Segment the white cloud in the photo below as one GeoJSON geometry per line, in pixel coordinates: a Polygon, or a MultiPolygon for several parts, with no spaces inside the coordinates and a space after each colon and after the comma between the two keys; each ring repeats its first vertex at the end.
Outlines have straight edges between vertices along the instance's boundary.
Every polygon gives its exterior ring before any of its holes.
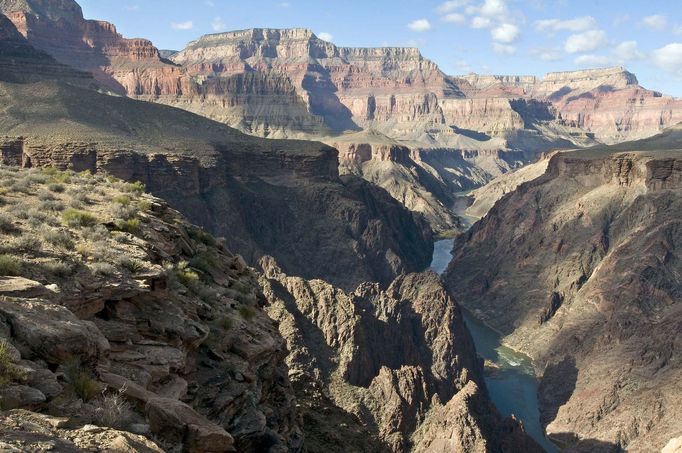
{"type": "Polygon", "coordinates": [[[431,29],[431,25],[429,21],[426,19],[419,19],[413,21],[408,24],[408,28],[413,31],[418,32],[423,32],[427,31],[431,29]]]}
{"type": "Polygon", "coordinates": [[[673,29],[673,33],[677,35],[682,35],[682,25],[676,25],[673,29]]]}
{"type": "Polygon", "coordinates": [[[462,24],[466,21],[466,17],[464,15],[457,13],[451,13],[442,17],[441,20],[445,22],[457,24],[462,24]]]}
{"type": "Polygon", "coordinates": [[[333,35],[329,33],[325,32],[322,32],[318,34],[319,39],[324,40],[322,41],[332,42],[333,40],[333,35]]]}
{"type": "Polygon", "coordinates": [[[507,55],[512,55],[516,53],[516,49],[514,46],[503,44],[497,43],[493,43],[493,49],[495,53],[507,55]]]}
{"type": "Polygon", "coordinates": [[[480,14],[484,16],[501,20],[507,15],[508,11],[507,6],[504,0],[485,0],[484,4],[480,7],[480,14]]]}
{"type": "Polygon", "coordinates": [[[591,68],[608,66],[611,62],[609,58],[605,56],[593,55],[582,55],[577,57],[574,61],[577,66],[588,68],[591,68]]]}
{"type": "Polygon", "coordinates": [[[186,22],[175,23],[177,22],[172,22],[171,24],[171,28],[175,30],[191,30],[193,27],[193,22],[191,21],[184,21],[186,22]]]}
{"type": "Polygon", "coordinates": [[[212,0],[205,0],[204,2],[207,6],[212,7],[216,6],[215,5],[214,1],[212,0]]]}
{"type": "Polygon", "coordinates": [[[445,14],[455,10],[469,3],[470,0],[450,0],[442,3],[437,9],[440,14],[445,14]]]}
{"type": "Polygon", "coordinates": [[[291,3],[287,2],[281,2],[277,5],[281,8],[289,8],[291,5],[291,3]]]}
{"type": "Polygon", "coordinates": [[[471,23],[471,27],[475,29],[477,29],[488,28],[491,24],[491,23],[490,19],[483,17],[477,16],[472,19],[471,23]]]}
{"type": "Polygon", "coordinates": [[[518,37],[520,33],[519,29],[516,25],[505,23],[491,30],[491,35],[493,40],[502,43],[506,43],[508,44],[514,42],[518,37]]]}
{"type": "Polygon", "coordinates": [[[674,73],[679,76],[682,76],[682,43],[671,43],[661,48],[657,49],[652,52],[652,59],[657,66],[667,71],[674,73]]]}
{"type": "Polygon", "coordinates": [[[652,15],[646,17],[642,19],[642,24],[649,28],[656,30],[664,30],[667,26],[667,17],[662,15],[652,15]]]}
{"type": "Polygon", "coordinates": [[[624,41],[616,46],[613,50],[613,54],[617,61],[623,62],[633,60],[639,60],[645,58],[645,54],[639,50],[637,41],[624,41]]]}
{"type": "Polygon", "coordinates": [[[530,55],[543,61],[549,62],[558,61],[562,59],[562,53],[560,49],[554,48],[533,48],[528,51],[530,55]]]}
{"type": "Polygon", "coordinates": [[[457,70],[464,73],[468,73],[472,71],[472,67],[471,66],[467,61],[463,60],[460,60],[454,63],[457,70]]]}
{"type": "Polygon", "coordinates": [[[139,11],[140,8],[138,4],[137,6],[136,4],[134,5],[129,5],[125,7],[126,10],[131,12],[138,11],[139,11]]]}
{"type": "Polygon", "coordinates": [[[535,22],[535,28],[539,31],[550,31],[554,32],[561,31],[582,32],[596,27],[597,23],[593,16],[585,16],[583,17],[579,17],[567,20],[551,19],[540,20],[535,22]]]}
{"type": "Polygon", "coordinates": [[[212,20],[211,25],[212,29],[217,32],[225,30],[226,26],[225,22],[218,16],[217,16],[212,20]]]}
{"type": "Polygon", "coordinates": [[[566,40],[564,48],[567,52],[572,54],[577,53],[584,53],[593,51],[599,48],[603,47],[607,44],[607,40],[605,32],[601,30],[592,30],[582,33],[572,35],[566,40]]]}

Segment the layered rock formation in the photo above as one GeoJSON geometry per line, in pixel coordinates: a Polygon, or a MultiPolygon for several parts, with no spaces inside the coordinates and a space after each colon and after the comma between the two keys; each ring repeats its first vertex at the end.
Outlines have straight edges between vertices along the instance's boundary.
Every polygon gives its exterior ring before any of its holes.
{"type": "Polygon", "coordinates": [[[303,419],[314,419],[315,423],[304,425],[307,443],[328,451],[358,451],[522,451],[541,451],[514,420],[502,421],[487,398],[481,375],[481,366],[457,305],[447,294],[436,273],[404,275],[395,280],[384,293],[376,284],[363,284],[353,292],[344,292],[321,280],[310,281],[285,275],[271,258],[261,260],[262,271],[261,284],[269,304],[268,313],[277,321],[290,353],[287,360],[297,396],[302,403],[303,419]],[[367,427],[368,431],[358,435],[358,420],[367,427]],[[320,410],[328,418],[314,417],[320,410]]]}
{"type": "Polygon", "coordinates": [[[89,175],[46,171],[9,170],[2,168],[3,185],[0,272],[0,401],[4,410],[20,408],[59,416],[54,418],[22,412],[5,413],[0,419],[3,446],[16,446],[23,450],[50,446],[61,451],[103,450],[118,451],[161,451],[165,449],[198,452],[261,451],[265,448],[299,450],[303,442],[284,361],[285,345],[272,321],[260,309],[263,299],[255,276],[242,261],[206,232],[187,223],[181,215],[159,199],[139,193],[141,186],[89,175]]]}
{"type": "Polygon", "coordinates": [[[534,357],[541,375],[540,402],[543,421],[551,437],[579,451],[591,451],[598,446],[634,450],[660,449],[679,432],[680,353],[680,304],[682,293],[680,260],[682,196],[682,153],[678,151],[681,133],[679,126],[653,138],[609,148],[560,153],[550,159],[547,173],[504,196],[470,232],[455,241],[453,261],[448,269],[446,278],[449,290],[471,310],[504,335],[505,343],[534,357]]]}
{"type": "Polygon", "coordinates": [[[105,171],[118,177],[145,182],[152,192],[163,197],[195,222],[228,239],[228,244],[252,263],[265,254],[275,256],[287,271],[310,278],[321,277],[349,289],[364,281],[377,281],[387,284],[396,276],[404,272],[418,271],[428,266],[432,247],[431,233],[425,222],[402,207],[383,191],[353,176],[339,177],[337,152],[319,143],[256,139],[204,118],[164,106],[104,95],[56,82],[41,82],[32,84],[0,83],[0,96],[4,105],[12,107],[0,119],[0,133],[6,135],[1,145],[4,162],[29,166],[51,165],[78,170],[105,171]]]}

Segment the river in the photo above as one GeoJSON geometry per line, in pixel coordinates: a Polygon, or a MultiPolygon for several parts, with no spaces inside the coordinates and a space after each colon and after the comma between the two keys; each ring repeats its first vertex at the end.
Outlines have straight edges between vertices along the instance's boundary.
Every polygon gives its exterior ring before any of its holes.
{"type": "MultiPolygon", "coordinates": [[[[522,421],[527,433],[549,452],[555,452],[559,451],[547,438],[540,423],[537,396],[538,385],[530,358],[502,345],[499,334],[482,323],[463,309],[465,322],[473,338],[478,354],[495,365],[496,369],[492,372],[486,373],[485,380],[491,399],[501,413],[505,416],[514,415],[522,421]]],[[[431,267],[434,271],[440,273],[444,272],[451,258],[452,239],[436,241],[431,267]]]]}

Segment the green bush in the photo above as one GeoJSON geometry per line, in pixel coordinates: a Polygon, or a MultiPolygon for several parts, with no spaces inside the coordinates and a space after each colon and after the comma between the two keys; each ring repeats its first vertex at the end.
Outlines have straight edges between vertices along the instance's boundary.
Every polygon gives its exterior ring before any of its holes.
{"type": "Polygon", "coordinates": [[[21,378],[21,373],[14,364],[10,355],[8,346],[4,340],[0,340],[0,388],[7,386],[13,380],[21,378]]]}
{"type": "Polygon", "coordinates": [[[256,311],[253,307],[246,305],[241,305],[238,309],[238,311],[243,318],[248,321],[253,319],[256,315],[256,311]]]}
{"type": "Polygon", "coordinates": [[[126,232],[133,234],[139,233],[141,223],[139,219],[131,219],[125,220],[119,219],[115,221],[115,229],[119,231],[126,232]]]}
{"type": "Polygon", "coordinates": [[[209,233],[202,229],[195,228],[191,228],[187,230],[189,237],[196,241],[201,242],[208,246],[215,247],[216,245],[216,241],[214,237],[209,233]]]}
{"type": "Polygon", "coordinates": [[[123,257],[118,261],[119,265],[128,270],[132,274],[136,274],[141,272],[145,269],[145,265],[142,261],[132,258],[127,257],[123,257]]]}
{"type": "Polygon", "coordinates": [[[135,182],[129,183],[125,183],[123,186],[122,190],[125,192],[133,193],[137,194],[141,194],[145,192],[146,187],[144,183],[137,181],[135,182]]]}
{"type": "Polygon", "coordinates": [[[87,402],[91,400],[99,394],[101,390],[99,383],[92,377],[91,371],[82,365],[79,359],[70,359],[65,365],[64,370],[66,379],[72,391],[85,402],[87,402]]]}
{"type": "Polygon", "coordinates": [[[51,183],[48,185],[48,189],[53,192],[58,193],[63,193],[66,189],[64,185],[63,184],[55,183],[51,183]]]}
{"type": "Polygon", "coordinates": [[[185,261],[182,261],[175,266],[174,273],[178,281],[183,285],[187,287],[198,280],[199,278],[198,274],[190,268],[189,263],[185,261]]]}
{"type": "Polygon", "coordinates": [[[87,227],[95,225],[97,222],[97,218],[93,215],[87,212],[72,208],[66,209],[62,215],[63,220],[68,226],[77,227],[87,227]]]}
{"type": "Polygon", "coordinates": [[[23,266],[21,261],[16,257],[8,255],[0,255],[0,275],[7,276],[20,276],[23,266]]]}
{"type": "Polygon", "coordinates": [[[131,199],[129,196],[125,195],[118,195],[113,198],[112,201],[123,206],[127,206],[131,204],[131,199]]]}

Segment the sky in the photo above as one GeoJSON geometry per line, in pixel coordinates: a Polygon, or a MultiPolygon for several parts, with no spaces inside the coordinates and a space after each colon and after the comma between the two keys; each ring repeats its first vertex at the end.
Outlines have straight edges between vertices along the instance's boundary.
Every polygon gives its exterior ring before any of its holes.
{"type": "Polygon", "coordinates": [[[682,9],[678,0],[342,0],[79,0],[86,18],[111,21],[125,37],[141,37],[151,39],[158,48],[180,50],[189,42],[205,34],[256,27],[281,28],[309,28],[320,37],[337,45],[357,47],[402,46],[418,47],[424,56],[436,62],[444,72],[453,75],[475,72],[485,74],[543,75],[547,72],[610,66],[623,66],[637,75],[642,86],[682,98],[682,9]]]}

